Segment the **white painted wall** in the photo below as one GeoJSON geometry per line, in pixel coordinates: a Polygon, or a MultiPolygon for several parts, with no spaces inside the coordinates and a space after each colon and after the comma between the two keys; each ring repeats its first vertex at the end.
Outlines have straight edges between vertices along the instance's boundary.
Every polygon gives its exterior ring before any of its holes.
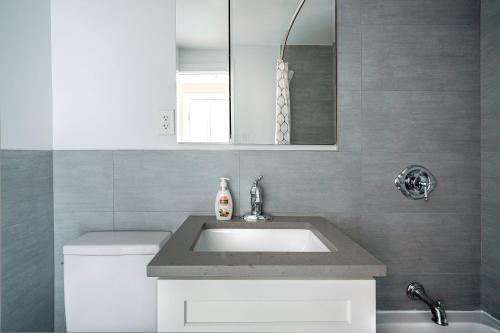
{"type": "MultiPolygon", "coordinates": [[[[175,0],[51,0],[52,62],[53,146],[55,150],[209,149],[289,149],[298,150],[335,149],[335,147],[313,146],[202,145],[176,144],[176,136],[160,136],[161,111],[176,109],[175,74],[177,65],[175,0]]],[[[258,67],[259,73],[270,78],[264,81],[270,82],[268,90],[263,83],[256,84],[260,78],[254,72],[252,78],[242,72],[244,78],[235,90],[258,86],[261,92],[255,101],[247,99],[237,103],[252,111],[246,119],[241,119],[241,124],[257,123],[265,135],[249,131],[239,133],[238,124],[235,131],[241,136],[235,142],[268,143],[274,142],[274,104],[275,51],[267,50],[268,54],[265,61],[259,58],[254,61],[264,61],[266,66],[258,67]],[[263,99],[272,105],[271,111],[258,107],[263,99]],[[256,112],[265,112],[270,121],[254,118],[256,112]]],[[[237,113],[246,114],[242,109],[237,113]]]]}
{"type": "Polygon", "coordinates": [[[234,109],[238,112],[233,112],[234,118],[234,142],[237,144],[274,144],[275,126],[276,75],[276,64],[280,49],[278,45],[269,45],[239,46],[232,47],[233,95],[233,103],[234,109]]]}
{"type": "Polygon", "coordinates": [[[50,0],[0,0],[0,102],[1,124],[1,149],[38,150],[47,150],[52,149],[52,123],[50,25],[50,0]]]}
{"type": "Polygon", "coordinates": [[[52,0],[52,29],[54,140],[54,150],[117,149],[164,149],[176,145],[174,136],[159,136],[161,110],[175,109],[175,80],[176,58],[175,33],[175,0],[52,0]]]}
{"type": "Polygon", "coordinates": [[[177,53],[177,68],[181,71],[229,71],[229,58],[228,49],[212,49],[178,48],[177,53]]]}

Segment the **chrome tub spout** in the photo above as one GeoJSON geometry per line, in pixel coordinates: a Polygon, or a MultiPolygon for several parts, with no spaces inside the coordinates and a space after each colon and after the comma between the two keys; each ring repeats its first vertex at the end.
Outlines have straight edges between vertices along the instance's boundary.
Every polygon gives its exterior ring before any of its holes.
{"type": "Polygon", "coordinates": [[[425,291],[423,285],[417,282],[413,282],[408,285],[407,290],[407,295],[410,299],[415,300],[419,300],[425,303],[429,307],[432,314],[433,315],[432,320],[437,324],[443,326],[447,326],[448,324],[445,308],[441,301],[438,300],[436,301],[428,296],[425,291]]]}

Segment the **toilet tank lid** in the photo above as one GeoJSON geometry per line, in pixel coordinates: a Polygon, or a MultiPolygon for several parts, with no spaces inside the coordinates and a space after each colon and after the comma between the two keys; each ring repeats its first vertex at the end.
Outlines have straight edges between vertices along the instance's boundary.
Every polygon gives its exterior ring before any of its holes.
{"type": "Polygon", "coordinates": [[[137,255],[156,254],[170,238],[172,232],[164,231],[111,231],[107,232],[89,232],[80,237],[65,244],[63,248],[63,255],[69,255],[137,255]]]}

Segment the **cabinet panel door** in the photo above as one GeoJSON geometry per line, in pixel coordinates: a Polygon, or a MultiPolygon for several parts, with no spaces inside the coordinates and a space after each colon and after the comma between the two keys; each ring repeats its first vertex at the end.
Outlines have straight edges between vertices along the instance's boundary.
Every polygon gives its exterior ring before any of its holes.
{"type": "Polygon", "coordinates": [[[312,332],[375,333],[375,280],[202,280],[158,280],[158,331],[163,332],[312,332]]]}

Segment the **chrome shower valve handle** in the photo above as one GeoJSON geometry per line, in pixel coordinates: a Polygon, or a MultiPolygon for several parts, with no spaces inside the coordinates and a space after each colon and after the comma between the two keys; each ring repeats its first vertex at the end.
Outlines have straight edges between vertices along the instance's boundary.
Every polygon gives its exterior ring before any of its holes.
{"type": "Polygon", "coordinates": [[[423,199],[428,202],[430,193],[436,188],[437,182],[435,178],[427,168],[417,165],[411,165],[400,172],[394,181],[396,188],[401,191],[403,195],[410,199],[415,200],[423,199]]]}

